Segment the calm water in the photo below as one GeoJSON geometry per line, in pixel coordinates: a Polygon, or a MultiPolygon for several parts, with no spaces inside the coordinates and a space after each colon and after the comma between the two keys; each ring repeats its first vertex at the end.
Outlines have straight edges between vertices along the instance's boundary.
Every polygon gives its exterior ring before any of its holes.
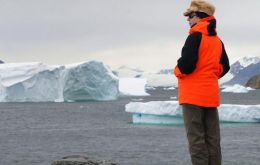
{"type": "MultiPolygon", "coordinates": [[[[123,165],[190,165],[190,160],[187,148],[187,143],[183,126],[135,125],[131,123],[131,114],[124,112],[124,106],[131,101],[140,99],[138,97],[132,98],[125,97],[116,101],[100,102],[62,103],[0,103],[0,165],[50,165],[53,160],[60,160],[63,156],[74,155],[84,155],[93,159],[104,160],[110,160],[123,165]]],[[[260,124],[221,124],[223,161],[223,165],[259,165],[260,159],[260,124]]],[[[244,94],[222,94],[223,103],[256,104],[260,104],[260,91],[259,90],[244,94]]],[[[161,100],[169,100],[171,96],[176,96],[177,91],[164,91],[161,87],[156,90],[148,92],[152,94],[150,97],[142,97],[142,101],[161,100]]]]}

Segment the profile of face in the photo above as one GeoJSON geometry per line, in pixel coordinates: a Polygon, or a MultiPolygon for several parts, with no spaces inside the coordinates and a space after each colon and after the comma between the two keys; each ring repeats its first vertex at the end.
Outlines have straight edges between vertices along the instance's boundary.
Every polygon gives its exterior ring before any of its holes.
{"type": "Polygon", "coordinates": [[[190,27],[194,26],[200,19],[196,14],[196,13],[193,12],[189,14],[187,18],[187,20],[189,23],[190,27]]]}

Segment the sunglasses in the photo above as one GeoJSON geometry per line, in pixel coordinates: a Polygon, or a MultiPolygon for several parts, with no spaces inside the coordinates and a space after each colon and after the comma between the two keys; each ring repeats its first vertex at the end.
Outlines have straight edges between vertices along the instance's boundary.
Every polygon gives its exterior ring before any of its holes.
{"type": "Polygon", "coordinates": [[[195,16],[197,15],[194,13],[190,13],[188,16],[189,19],[191,19],[195,16]]]}

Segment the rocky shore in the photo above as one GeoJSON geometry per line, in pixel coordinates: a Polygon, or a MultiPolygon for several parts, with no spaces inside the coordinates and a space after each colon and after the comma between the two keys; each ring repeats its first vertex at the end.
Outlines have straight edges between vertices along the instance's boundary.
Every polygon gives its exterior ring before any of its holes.
{"type": "Polygon", "coordinates": [[[248,81],[246,85],[246,86],[256,89],[260,89],[260,75],[255,75],[257,76],[254,76],[248,80],[248,81]]]}

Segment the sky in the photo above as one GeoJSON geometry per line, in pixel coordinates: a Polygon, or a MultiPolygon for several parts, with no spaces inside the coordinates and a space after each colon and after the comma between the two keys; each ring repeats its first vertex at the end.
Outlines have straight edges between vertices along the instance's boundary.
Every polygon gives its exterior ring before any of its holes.
{"type": "MultiPolygon", "coordinates": [[[[11,63],[16,62],[42,62],[46,64],[68,64],[94,60],[101,61],[108,65],[113,69],[123,66],[127,66],[140,69],[153,71],[173,68],[181,54],[182,47],[188,35],[189,27],[187,20],[182,14],[190,5],[190,0],[0,0],[0,60],[11,63]]],[[[260,0],[251,0],[247,1],[241,0],[212,0],[211,2],[215,5],[216,9],[217,28],[218,34],[224,43],[231,63],[244,56],[260,56],[260,21],[259,16],[260,0]]]]}

